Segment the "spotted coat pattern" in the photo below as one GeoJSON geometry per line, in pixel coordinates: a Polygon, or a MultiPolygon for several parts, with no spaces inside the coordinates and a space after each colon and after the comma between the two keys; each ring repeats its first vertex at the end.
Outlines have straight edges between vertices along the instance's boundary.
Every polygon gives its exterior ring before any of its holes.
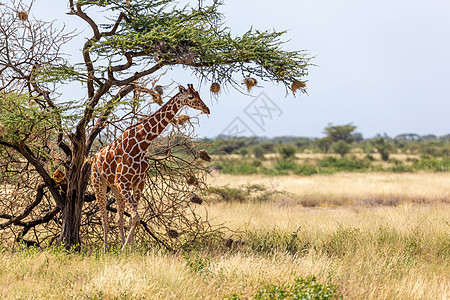
{"type": "Polygon", "coordinates": [[[96,196],[98,206],[102,216],[102,222],[104,234],[104,250],[107,251],[107,236],[109,228],[106,193],[108,185],[115,195],[117,206],[117,219],[121,241],[124,249],[127,244],[133,244],[134,233],[140,221],[139,214],[137,208],[144,186],[147,169],[149,165],[146,159],[146,154],[152,140],[158,136],[175,116],[178,111],[185,105],[209,114],[209,109],[200,98],[198,92],[193,89],[192,85],[188,85],[188,90],[181,86],[179,88],[180,92],[171,99],[156,112],[140,123],[129,127],[114,141],[96,153],[92,163],[91,174],[92,185],[96,196]],[[124,233],[124,212],[125,208],[131,213],[130,230],[126,240],[124,233]]]}

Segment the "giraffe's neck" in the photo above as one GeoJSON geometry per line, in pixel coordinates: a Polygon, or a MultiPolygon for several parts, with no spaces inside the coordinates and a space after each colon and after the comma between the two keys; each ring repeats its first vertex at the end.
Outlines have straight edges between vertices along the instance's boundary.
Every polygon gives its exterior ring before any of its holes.
{"type": "Polygon", "coordinates": [[[151,115],[146,119],[140,123],[136,125],[136,137],[140,145],[139,147],[142,153],[146,153],[147,150],[152,140],[159,136],[165,128],[175,116],[179,110],[183,107],[183,99],[181,93],[179,93],[170,100],[165,104],[157,111],[151,115]]]}

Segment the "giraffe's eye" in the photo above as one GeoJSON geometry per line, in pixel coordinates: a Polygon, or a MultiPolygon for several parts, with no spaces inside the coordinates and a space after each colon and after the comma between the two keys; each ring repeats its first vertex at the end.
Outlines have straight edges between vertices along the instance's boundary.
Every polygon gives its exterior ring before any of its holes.
{"type": "Polygon", "coordinates": [[[191,95],[190,95],[187,97],[191,100],[195,97],[191,95]]]}

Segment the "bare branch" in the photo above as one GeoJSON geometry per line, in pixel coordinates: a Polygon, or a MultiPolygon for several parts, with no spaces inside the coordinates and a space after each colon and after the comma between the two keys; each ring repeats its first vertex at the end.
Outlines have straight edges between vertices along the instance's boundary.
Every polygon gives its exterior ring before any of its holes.
{"type": "Polygon", "coordinates": [[[97,136],[101,131],[104,127],[108,117],[115,108],[115,103],[121,99],[122,99],[134,89],[134,85],[127,85],[120,90],[106,105],[106,109],[102,115],[98,118],[96,124],[87,138],[85,150],[86,151],[85,155],[88,155],[92,145],[97,136]]]}
{"type": "Polygon", "coordinates": [[[135,74],[126,79],[122,80],[112,80],[112,84],[118,86],[123,86],[131,83],[143,77],[151,74],[157,71],[163,67],[163,66],[173,64],[171,63],[167,63],[163,62],[155,65],[149,69],[140,72],[136,72],[135,74]]]}
{"type": "Polygon", "coordinates": [[[29,215],[34,208],[42,201],[43,195],[43,191],[45,186],[46,185],[42,184],[38,186],[37,191],[36,198],[31,204],[27,206],[23,213],[16,217],[12,218],[8,221],[2,224],[0,224],[0,229],[2,229],[10,225],[10,224],[14,224],[20,221],[29,215]]]}
{"type": "Polygon", "coordinates": [[[55,182],[49,175],[42,165],[35,157],[32,152],[27,146],[22,144],[18,146],[19,151],[36,170],[42,178],[49,189],[59,208],[63,207],[65,203],[65,199],[63,199],[57,187],[55,182]]]}
{"type": "Polygon", "coordinates": [[[47,223],[53,219],[60,211],[60,207],[55,207],[45,215],[41,217],[31,221],[27,222],[18,222],[17,226],[18,225],[24,227],[23,231],[19,234],[19,239],[25,235],[30,229],[38,225],[42,224],[47,223]]]}
{"type": "MultiPolygon", "coordinates": [[[[93,31],[95,39],[98,40],[101,38],[101,35],[98,27],[96,23],[84,12],[83,11],[80,5],[77,2],[76,7],[76,11],[73,12],[78,16],[87,22],[91,27],[93,31]]],[[[73,3],[71,3],[71,8],[73,8],[73,3]]]]}

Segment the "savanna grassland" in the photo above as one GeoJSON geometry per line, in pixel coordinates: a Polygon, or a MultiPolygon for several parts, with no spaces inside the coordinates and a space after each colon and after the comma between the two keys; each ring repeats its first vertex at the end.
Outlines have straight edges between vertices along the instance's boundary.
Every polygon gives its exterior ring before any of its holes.
{"type": "Polygon", "coordinates": [[[0,295],[2,299],[221,299],[307,299],[330,299],[342,297],[346,299],[448,299],[450,292],[450,172],[387,173],[342,173],[306,176],[229,175],[216,173],[208,179],[212,191],[208,206],[208,213],[213,223],[227,226],[227,246],[210,244],[198,249],[173,253],[160,249],[139,247],[124,253],[113,251],[105,255],[98,249],[92,249],[76,254],[57,249],[40,250],[29,248],[2,251],[0,258],[0,295]]]}

